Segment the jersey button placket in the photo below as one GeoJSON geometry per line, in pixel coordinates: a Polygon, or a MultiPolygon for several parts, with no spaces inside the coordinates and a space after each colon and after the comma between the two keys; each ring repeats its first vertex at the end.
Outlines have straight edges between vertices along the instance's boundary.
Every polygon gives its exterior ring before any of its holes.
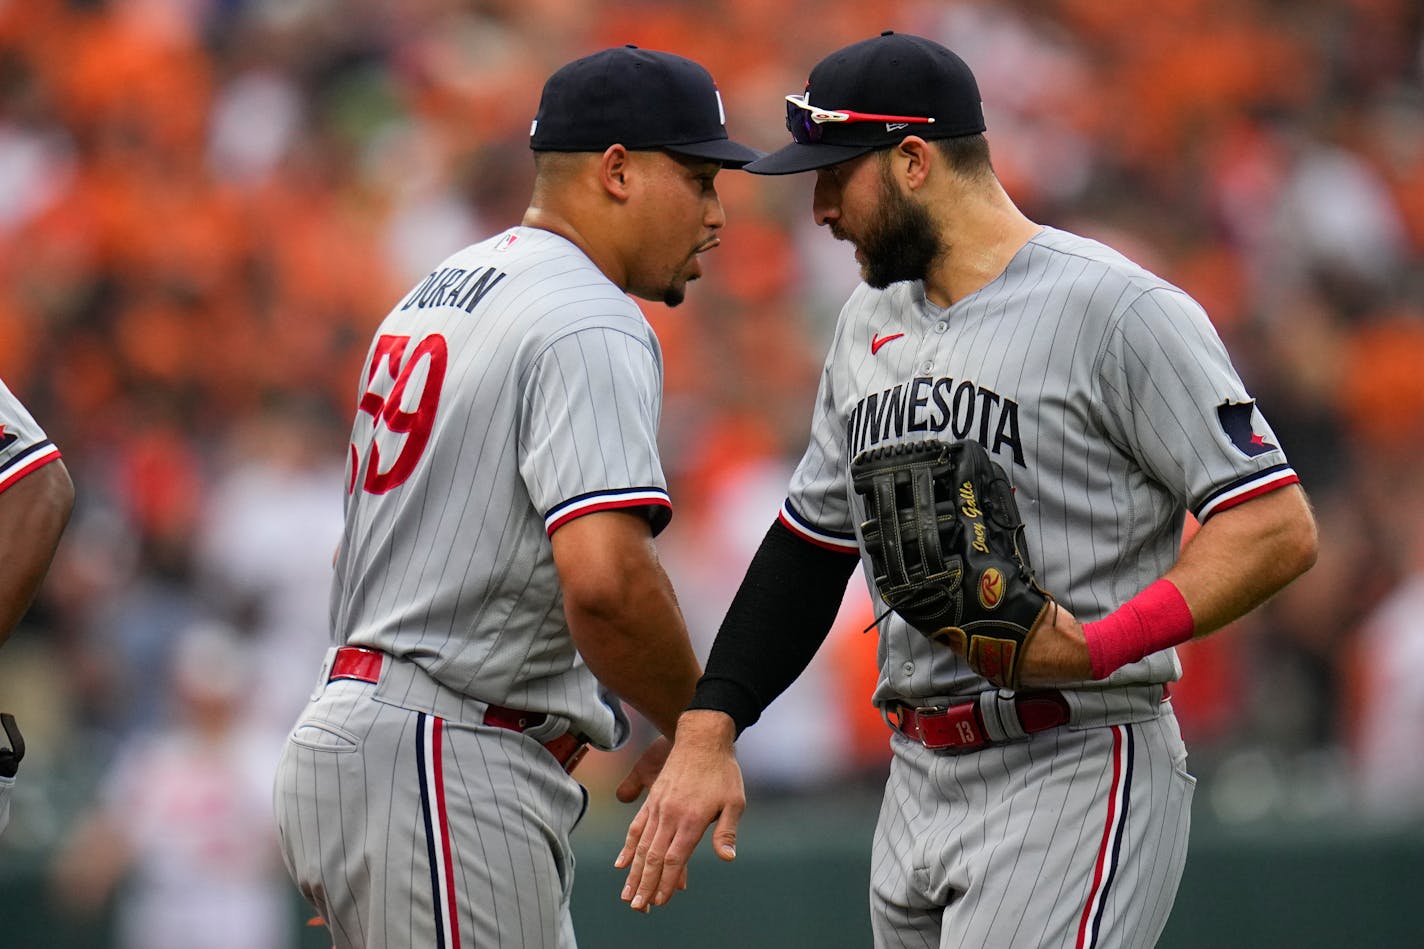
{"type": "MultiPolygon", "coordinates": [[[[928,356],[934,354],[940,345],[932,336],[926,335],[924,339],[923,354],[928,356]]],[[[923,362],[919,364],[918,369],[920,375],[930,375],[934,369],[934,362],[932,358],[925,358],[923,362]]],[[[947,331],[948,325],[946,320],[938,320],[933,325],[933,333],[941,335],[947,331]]]]}

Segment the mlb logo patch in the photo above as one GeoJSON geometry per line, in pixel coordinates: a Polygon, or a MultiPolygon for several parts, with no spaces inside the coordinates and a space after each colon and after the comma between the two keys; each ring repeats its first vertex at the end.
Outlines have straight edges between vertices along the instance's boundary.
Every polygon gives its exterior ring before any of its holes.
{"type": "Polygon", "coordinates": [[[1248,457],[1254,457],[1278,448],[1255,431],[1255,402],[1234,403],[1227,401],[1217,407],[1217,415],[1222,429],[1234,446],[1248,457]]]}

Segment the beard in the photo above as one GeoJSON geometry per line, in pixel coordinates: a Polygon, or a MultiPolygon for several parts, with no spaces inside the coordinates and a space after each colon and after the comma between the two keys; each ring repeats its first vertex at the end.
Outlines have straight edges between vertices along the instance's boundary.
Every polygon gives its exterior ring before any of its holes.
{"type": "Polygon", "coordinates": [[[882,168],[882,191],[876,214],[856,243],[865,261],[862,275],[865,282],[874,289],[884,289],[893,283],[912,280],[924,280],[932,264],[947,251],[928,210],[905,196],[895,187],[887,168],[882,168]]]}

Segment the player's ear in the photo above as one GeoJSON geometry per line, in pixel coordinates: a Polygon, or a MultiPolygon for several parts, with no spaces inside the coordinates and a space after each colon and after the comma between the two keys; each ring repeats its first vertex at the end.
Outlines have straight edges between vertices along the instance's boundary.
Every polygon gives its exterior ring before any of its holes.
{"type": "Polygon", "coordinates": [[[900,175],[911,190],[915,190],[923,186],[929,174],[931,158],[934,146],[917,136],[907,136],[896,148],[893,153],[894,162],[900,175]]]}
{"type": "Polygon", "coordinates": [[[619,200],[626,200],[631,192],[630,180],[632,172],[632,159],[626,148],[620,144],[615,144],[606,149],[602,155],[599,166],[600,183],[607,192],[619,200]]]}

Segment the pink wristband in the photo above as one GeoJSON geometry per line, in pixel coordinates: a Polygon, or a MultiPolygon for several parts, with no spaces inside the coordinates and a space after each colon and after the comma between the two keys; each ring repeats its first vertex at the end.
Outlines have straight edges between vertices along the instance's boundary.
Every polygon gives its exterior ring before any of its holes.
{"type": "Polygon", "coordinates": [[[1102,619],[1084,624],[1084,630],[1090,657],[1092,676],[1096,679],[1105,678],[1118,668],[1156,652],[1188,641],[1194,633],[1194,620],[1185,599],[1173,583],[1164,578],[1156,581],[1117,610],[1102,619]]]}

